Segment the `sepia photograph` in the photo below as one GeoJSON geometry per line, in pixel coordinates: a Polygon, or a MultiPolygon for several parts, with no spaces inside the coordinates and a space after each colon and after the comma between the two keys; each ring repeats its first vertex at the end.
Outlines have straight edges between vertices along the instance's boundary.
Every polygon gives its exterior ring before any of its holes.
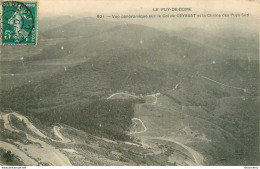
{"type": "Polygon", "coordinates": [[[259,1],[190,0],[186,1],[176,0],[130,0],[110,0],[1,0],[0,80],[0,166],[7,166],[260,166],[260,134],[259,55],[259,1]]]}

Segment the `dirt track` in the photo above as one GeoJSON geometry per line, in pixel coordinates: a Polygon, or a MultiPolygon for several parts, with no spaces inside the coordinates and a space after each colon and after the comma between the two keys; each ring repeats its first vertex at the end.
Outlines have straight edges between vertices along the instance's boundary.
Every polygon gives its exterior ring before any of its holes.
{"type": "MultiPolygon", "coordinates": [[[[26,135],[27,139],[37,144],[33,144],[25,145],[19,143],[20,147],[21,147],[25,149],[26,147],[27,151],[23,152],[15,146],[11,144],[1,141],[1,142],[0,146],[5,149],[6,147],[16,154],[26,165],[35,165],[39,164],[35,160],[31,158],[26,154],[30,154],[35,158],[41,159],[39,161],[51,164],[57,166],[70,166],[71,164],[68,158],[61,152],[57,149],[51,145],[27,133],[26,135]],[[37,145],[38,144],[41,145],[40,149],[37,145]]],[[[22,121],[26,124],[27,128],[41,138],[48,139],[57,142],[59,142],[45,135],[39,130],[25,117],[17,113],[13,112],[14,113],[4,114],[0,117],[4,120],[4,127],[8,130],[17,132],[21,131],[10,124],[10,115],[13,115],[22,122],[22,121]]],[[[58,137],[62,137],[62,141],[60,142],[67,143],[68,139],[64,138],[60,133],[58,128],[55,128],[57,136],[58,137]]]]}

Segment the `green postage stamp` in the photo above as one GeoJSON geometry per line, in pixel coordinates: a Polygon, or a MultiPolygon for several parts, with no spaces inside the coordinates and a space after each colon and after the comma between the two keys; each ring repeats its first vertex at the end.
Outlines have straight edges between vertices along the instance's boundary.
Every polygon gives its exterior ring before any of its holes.
{"type": "Polygon", "coordinates": [[[6,44],[24,44],[33,45],[37,44],[37,7],[38,5],[36,1],[2,1],[1,5],[2,9],[1,26],[2,30],[1,41],[3,45],[6,44]]]}

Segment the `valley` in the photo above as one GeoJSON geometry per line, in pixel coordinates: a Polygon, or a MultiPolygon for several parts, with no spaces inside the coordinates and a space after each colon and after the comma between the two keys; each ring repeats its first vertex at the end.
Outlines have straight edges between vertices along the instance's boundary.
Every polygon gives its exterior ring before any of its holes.
{"type": "MultiPolygon", "coordinates": [[[[65,155],[68,153],[72,155],[82,156],[78,151],[70,148],[72,146],[79,143],[73,139],[65,137],[60,131],[67,127],[60,124],[54,125],[52,131],[56,139],[50,137],[45,135],[38,129],[25,117],[14,112],[7,114],[1,114],[1,119],[3,123],[4,129],[1,131],[6,130],[10,131],[14,133],[25,133],[25,139],[29,141],[24,144],[24,139],[22,142],[16,141],[12,144],[5,142],[1,142],[4,147],[0,147],[2,148],[10,150],[17,155],[17,158],[21,159],[25,165],[63,165],[65,166],[72,165],[71,163],[65,155]],[[59,150],[55,150],[52,143],[58,144],[62,144],[67,148],[59,148],[59,150]],[[23,127],[19,129],[14,126],[22,125],[23,127]],[[48,157],[44,155],[48,154],[48,157]],[[37,153],[35,154],[35,150],[37,153]],[[63,152],[67,152],[64,154],[63,152]]],[[[140,136],[141,133],[144,133],[148,130],[142,120],[138,118],[132,118],[132,122],[136,124],[132,129],[138,128],[138,122],[143,128],[139,130],[128,133],[131,135],[137,135],[137,138],[141,138],[141,142],[132,143],[128,142],[124,142],[120,143],[96,137],[97,140],[114,144],[124,144],[131,145],[132,149],[139,149],[144,146],[149,145],[149,155],[153,156],[155,152],[158,156],[158,145],[161,141],[172,142],[176,150],[185,154],[179,157],[180,159],[184,158],[191,158],[189,161],[185,160],[181,162],[175,160],[172,164],[187,165],[203,165],[203,157],[198,153],[194,150],[172,139],[164,137],[158,137],[140,136]]],[[[114,93],[106,99],[118,99],[117,96],[122,98],[125,94],[126,97],[140,97],[126,93],[114,93]]],[[[158,92],[157,94],[145,96],[143,97],[154,97],[157,101],[158,92]]],[[[147,105],[157,105],[154,102],[148,99],[147,105]]],[[[160,150],[162,154],[166,150],[160,150]]],[[[137,105],[136,108],[143,105],[137,105]]],[[[96,155],[98,159],[100,155],[96,155]]],[[[171,164],[171,163],[170,160],[168,164],[171,164]]],[[[106,163],[108,165],[112,163],[106,163]]],[[[168,156],[172,154],[166,155],[168,156]]]]}
{"type": "Polygon", "coordinates": [[[91,18],[76,18],[65,16],[56,20],[52,19],[49,24],[43,24],[40,32],[41,38],[37,47],[28,46],[24,47],[5,46],[1,47],[0,90],[0,163],[4,165],[56,165],[60,166],[109,165],[119,166],[124,165],[178,166],[227,165],[259,165],[259,63],[256,40],[254,36],[236,34],[228,36],[224,36],[220,33],[188,28],[175,32],[165,31],[146,26],[122,22],[113,22],[91,18]],[[14,155],[11,163],[3,157],[9,150],[14,155]],[[244,42],[248,43],[246,49],[241,47],[244,42]]]}

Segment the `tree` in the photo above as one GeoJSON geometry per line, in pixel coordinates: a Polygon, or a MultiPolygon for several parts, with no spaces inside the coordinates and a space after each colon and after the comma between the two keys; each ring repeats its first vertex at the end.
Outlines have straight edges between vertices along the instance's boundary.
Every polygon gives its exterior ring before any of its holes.
{"type": "Polygon", "coordinates": [[[14,157],[14,153],[13,155],[9,149],[6,153],[4,153],[3,157],[6,158],[6,162],[12,162],[14,157]]]}

